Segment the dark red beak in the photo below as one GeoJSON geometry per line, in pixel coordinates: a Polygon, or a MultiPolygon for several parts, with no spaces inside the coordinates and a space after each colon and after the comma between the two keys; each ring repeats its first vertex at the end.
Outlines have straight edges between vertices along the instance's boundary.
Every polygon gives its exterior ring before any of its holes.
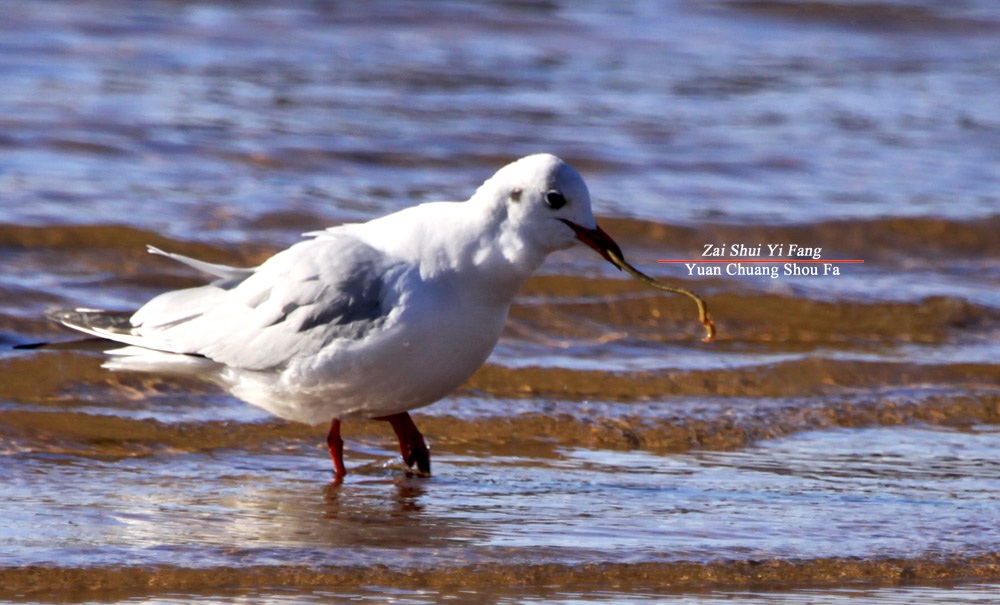
{"type": "Polygon", "coordinates": [[[566,219],[558,219],[568,226],[575,232],[577,239],[584,243],[598,252],[601,256],[621,270],[621,266],[612,256],[609,251],[618,259],[624,259],[621,249],[611,237],[598,226],[593,229],[586,228],[566,219]]]}

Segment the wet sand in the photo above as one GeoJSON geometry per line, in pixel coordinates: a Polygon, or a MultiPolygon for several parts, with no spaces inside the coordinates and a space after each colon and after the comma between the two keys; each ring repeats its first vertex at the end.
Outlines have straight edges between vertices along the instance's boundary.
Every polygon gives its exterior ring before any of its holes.
{"type": "MultiPolygon", "coordinates": [[[[435,478],[406,478],[387,427],[371,421],[346,424],[350,474],[343,486],[331,485],[322,429],[275,420],[207,384],[186,378],[106,371],[100,350],[6,352],[0,362],[4,399],[0,408],[6,553],[12,564],[0,570],[6,597],[122,599],[157,594],[215,595],[221,602],[253,593],[269,603],[275,591],[290,589],[301,599],[323,599],[324,591],[427,590],[412,601],[482,591],[512,599],[588,594],[596,601],[695,591],[769,590],[864,583],[870,587],[997,578],[996,487],[1000,481],[995,347],[996,309],[953,298],[835,303],[787,293],[749,292],[742,281],[709,296],[721,331],[717,343],[700,344],[689,306],[644,290],[618,276],[542,275],[528,285],[497,355],[457,395],[416,414],[434,450],[435,478]]],[[[134,256],[131,244],[146,233],[109,237],[99,228],[64,228],[55,246],[49,237],[4,246],[5,253],[59,267],[75,264],[100,277],[88,288],[157,289],[177,286],[176,268],[134,256]]],[[[63,336],[42,318],[6,316],[12,340],[63,336]]],[[[27,288],[19,297],[25,307],[50,305],[54,296],[27,288]]],[[[216,247],[205,256],[229,262],[259,254],[216,247]]],[[[3,230],[9,241],[23,229],[3,230]]]]}

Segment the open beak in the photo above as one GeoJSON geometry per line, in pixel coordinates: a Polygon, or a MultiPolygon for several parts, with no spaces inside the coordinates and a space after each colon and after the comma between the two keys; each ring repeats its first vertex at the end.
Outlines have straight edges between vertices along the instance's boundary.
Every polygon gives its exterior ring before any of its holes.
{"type": "Polygon", "coordinates": [[[615,266],[620,270],[625,269],[619,262],[624,259],[621,249],[613,239],[602,229],[598,225],[593,229],[586,228],[566,219],[558,219],[568,226],[575,232],[577,239],[584,243],[599,253],[602,257],[615,266]]]}

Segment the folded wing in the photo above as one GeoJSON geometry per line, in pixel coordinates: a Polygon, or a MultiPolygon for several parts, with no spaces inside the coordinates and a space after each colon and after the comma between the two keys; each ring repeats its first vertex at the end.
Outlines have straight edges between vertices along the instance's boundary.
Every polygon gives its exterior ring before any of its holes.
{"type": "Polygon", "coordinates": [[[81,309],[52,313],[53,319],[80,331],[126,344],[173,353],[202,356],[240,369],[265,370],[282,366],[295,357],[311,355],[338,339],[359,340],[385,327],[398,300],[392,282],[403,269],[380,252],[350,236],[328,233],[322,237],[302,241],[250,270],[211,264],[157,250],[151,250],[220,278],[208,285],[163,293],[132,314],[81,309]]]}

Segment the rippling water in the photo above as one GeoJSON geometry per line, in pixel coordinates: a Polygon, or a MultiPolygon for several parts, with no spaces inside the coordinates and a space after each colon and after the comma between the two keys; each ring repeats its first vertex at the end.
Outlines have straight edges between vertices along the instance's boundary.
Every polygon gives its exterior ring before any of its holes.
{"type": "Polygon", "coordinates": [[[1000,581],[1000,138],[1000,11],[993,2],[895,2],[511,3],[120,2],[0,2],[0,494],[0,599],[42,602],[266,603],[346,599],[489,602],[992,603],[1000,581]],[[196,284],[199,276],[144,253],[146,243],[216,262],[253,265],[310,229],[377,216],[424,200],[463,199],[502,163],[540,149],[560,154],[585,173],[603,225],[642,269],[700,292],[711,304],[720,338],[704,345],[689,301],[664,296],[624,277],[585,248],[555,254],[518,300],[503,340],[489,362],[457,395],[415,414],[434,450],[434,478],[406,478],[387,427],[362,421],[346,425],[349,479],[333,487],[321,429],[283,423],[208,385],[181,378],[105,371],[99,351],[13,351],[11,345],[70,336],[43,320],[45,310],[70,305],[131,309],[162,290],[196,284]],[[706,247],[770,245],[820,247],[822,259],[860,259],[831,275],[747,276],[657,260],[700,259],[706,247]]]}

